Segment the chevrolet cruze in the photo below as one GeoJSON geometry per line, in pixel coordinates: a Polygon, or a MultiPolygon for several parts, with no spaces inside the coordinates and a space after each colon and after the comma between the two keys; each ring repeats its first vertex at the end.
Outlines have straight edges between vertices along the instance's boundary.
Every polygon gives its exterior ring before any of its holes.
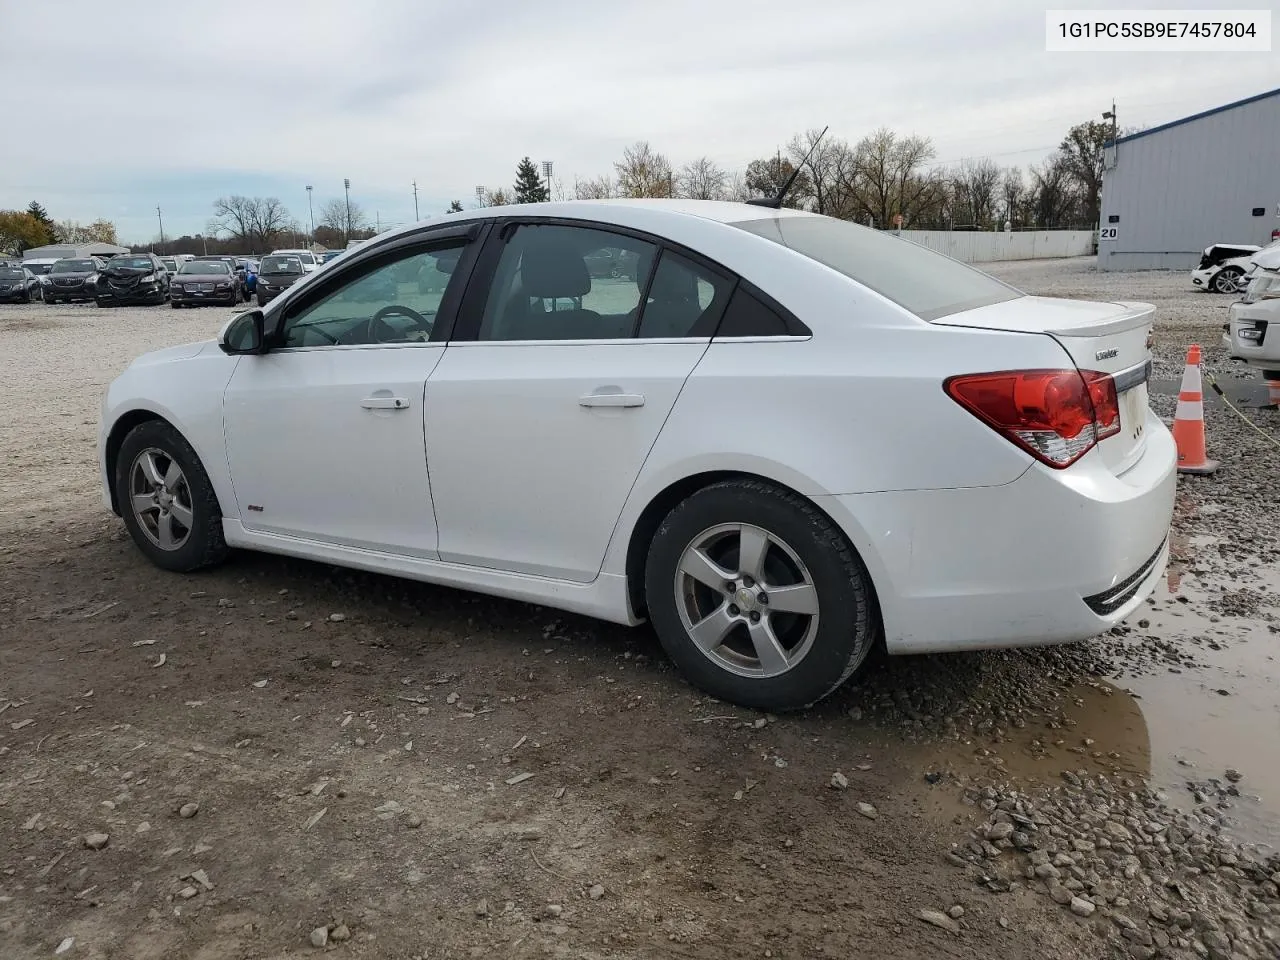
{"type": "Polygon", "coordinates": [[[1165,566],[1176,476],[1174,442],[1147,402],[1153,307],[1136,302],[1096,303],[1036,297],[894,235],[790,208],[701,201],[587,201],[486,208],[414,224],[378,237],[289,287],[265,309],[238,314],[215,339],[140,356],[107,389],[98,444],[105,500],[152,563],[182,573],[217,563],[233,548],[275,552],[514,598],[631,625],[648,621],[686,678],[717,697],[766,710],[806,707],[839,687],[880,643],[892,654],[1043,644],[1094,637],[1130,614],[1150,592],[1165,566]],[[604,253],[636,264],[634,274],[591,269],[604,253]],[[448,277],[436,285],[412,281],[425,270],[448,277]]]}

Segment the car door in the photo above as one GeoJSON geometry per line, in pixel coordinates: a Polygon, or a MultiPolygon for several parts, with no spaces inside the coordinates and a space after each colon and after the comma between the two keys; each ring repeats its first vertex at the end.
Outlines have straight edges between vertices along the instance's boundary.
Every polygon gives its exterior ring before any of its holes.
{"type": "Polygon", "coordinates": [[[733,282],[727,276],[670,252],[661,254],[663,269],[652,270],[662,242],[589,224],[529,221],[509,222],[491,234],[462,311],[456,335],[426,384],[427,446],[442,560],[581,582],[598,575],[612,530],[633,484],[685,382],[706,349],[733,282]],[[650,286],[669,262],[679,271],[701,271],[701,282],[683,275],[684,287],[703,291],[696,310],[650,286]],[[589,262],[610,247],[631,253],[642,265],[635,279],[589,269],[589,262]],[[642,323],[654,332],[636,337],[642,323]],[[662,319],[673,309],[684,319],[662,319]]]}
{"type": "Polygon", "coordinates": [[[437,538],[425,456],[423,395],[426,379],[442,356],[464,278],[473,260],[475,226],[460,225],[374,250],[297,297],[284,297],[268,319],[269,351],[242,357],[225,392],[224,417],[228,462],[241,522],[246,529],[415,557],[436,557],[437,538]],[[428,263],[450,277],[443,290],[420,293],[416,284],[400,284],[389,278],[403,262],[428,263]]]}

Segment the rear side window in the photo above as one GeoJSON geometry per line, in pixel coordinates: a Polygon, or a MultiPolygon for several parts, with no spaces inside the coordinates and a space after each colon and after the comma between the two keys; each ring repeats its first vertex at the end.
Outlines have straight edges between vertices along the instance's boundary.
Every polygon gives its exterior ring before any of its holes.
{"type": "Polygon", "coordinates": [[[733,286],[732,282],[670,250],[664,250],[647,292],[637,336],[643,338],[710,337],[714,332],[733,286]]]}
{"type": "Polygon", "coordinates": [[[788,216],[736,222],[731,225],[768,239],[830,267],[897,304],[926,321],[1021,297],[1022,292],[969,266],[907,240],[842,220],[817,216],[788,216]]]}

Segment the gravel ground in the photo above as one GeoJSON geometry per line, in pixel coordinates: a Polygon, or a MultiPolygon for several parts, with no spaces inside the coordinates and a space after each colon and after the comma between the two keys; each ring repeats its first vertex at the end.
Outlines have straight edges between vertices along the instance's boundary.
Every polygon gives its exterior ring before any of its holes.
{"type": "MultiPolygon", "coordinates": [[[[1276,668],[1277,450],[1227,409],[1208,418],[1210,454],[1224,463],[1217,477],[1182,481],[1169,583],[1140,614],[1106,638],[1056,649],[881,660],[859,681],[808,713],[771,718],[709,701],[681,683],[650,634],[472,595],[265,555],[241,555],[211,573],[179,578],[149,568],[99,501],[93,446],[101,388],[137,352],[212,335],[231,311],[54,307],[0,307],[4,452],[0,499],[0,957],[74,957],[270,957],[327,951],[366,957],[813,957],[1278,957],[1280,858],[1267,844],[1279,827],[1276,668]]],[[[1188,342],[1204,344],[1207,368],[1234,377],[1217,344],[1226,300],[1194,292],[1180,274],[1097,274],[1086,261],[995,264],[988,269],[1032,293],[1156,302],[1158,376],[1178,377],[1188,342]]],[[[1280,413],[1242,411],[1263,434],[1280,434],[1280,413]]]]}

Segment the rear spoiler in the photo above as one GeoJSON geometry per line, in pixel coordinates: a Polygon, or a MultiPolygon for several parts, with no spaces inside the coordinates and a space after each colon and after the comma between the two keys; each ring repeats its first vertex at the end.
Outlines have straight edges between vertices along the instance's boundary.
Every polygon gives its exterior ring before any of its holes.
{"type": "Polygon", "coordinates": [[[1118,302],[1117,305],[1123,307],[1123,311],[1103,324],[1081,329],[1051,329],[1044,332],[1057,337],[1095,337],[1119,333],[1132,329],[1150,321],[1155,311],[1154,305],[1148,303],[1128,302],[1118,302]]]}

